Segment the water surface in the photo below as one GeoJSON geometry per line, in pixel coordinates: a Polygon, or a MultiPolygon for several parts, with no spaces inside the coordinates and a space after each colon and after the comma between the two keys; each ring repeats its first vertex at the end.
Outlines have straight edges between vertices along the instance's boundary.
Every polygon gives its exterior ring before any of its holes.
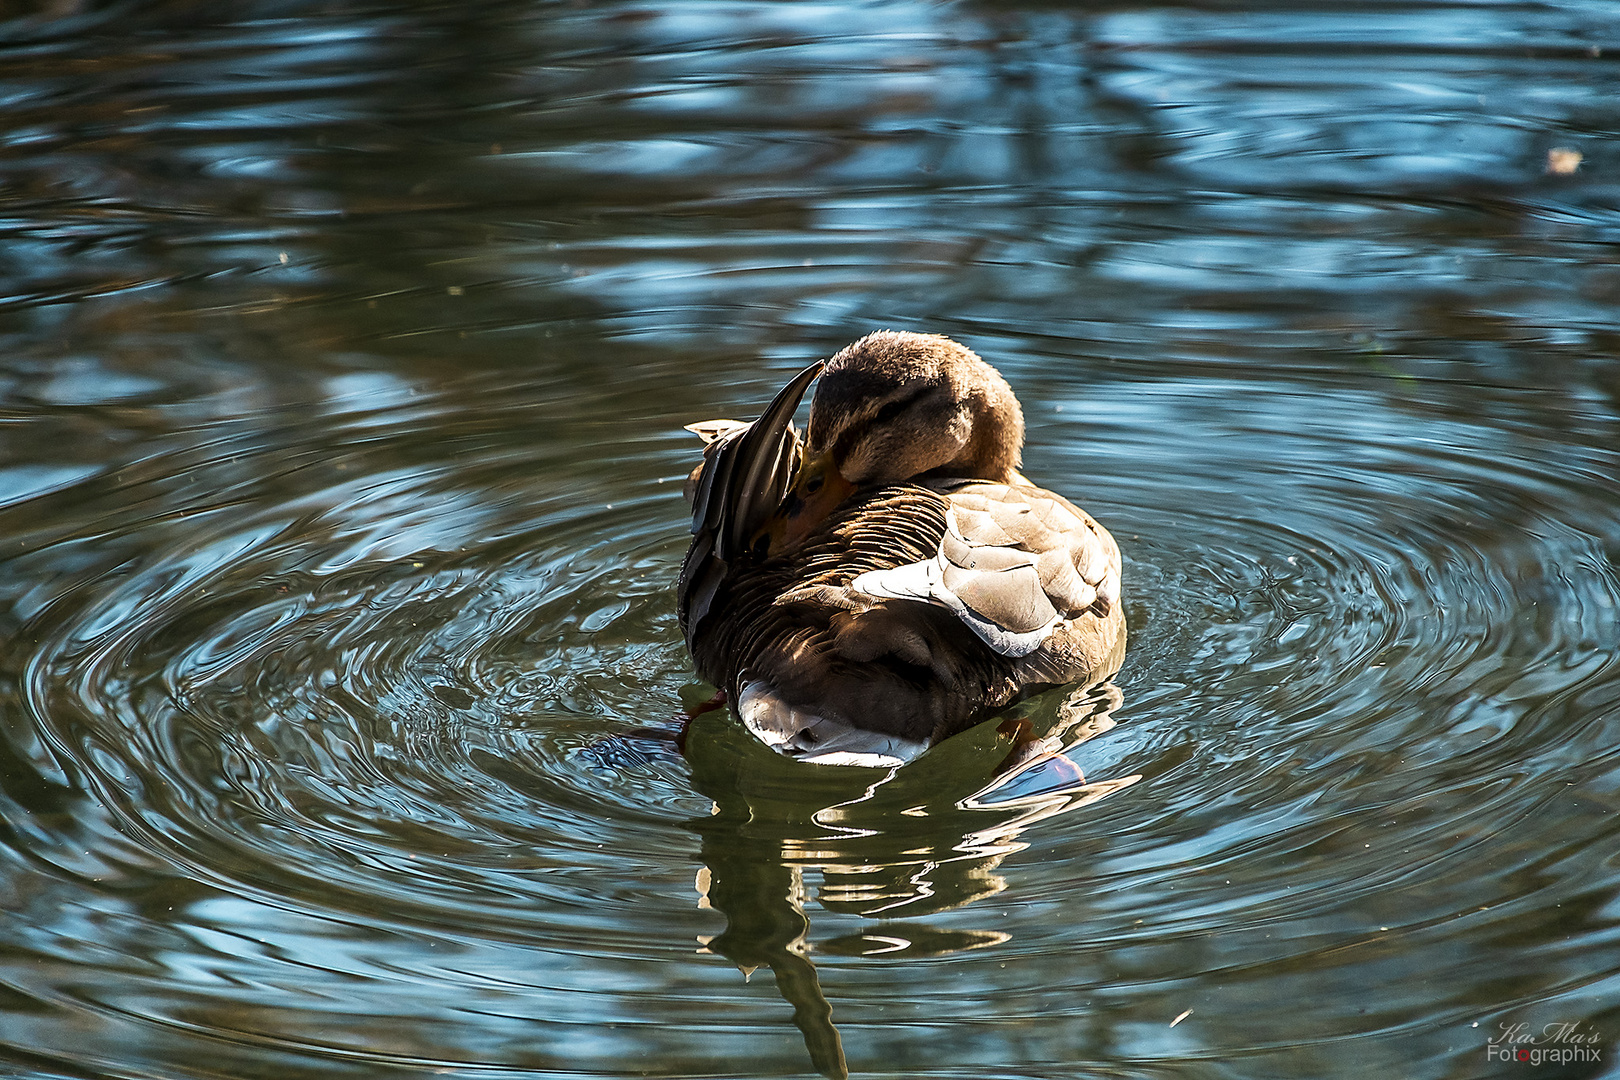
{"type": "MultiPolygon", "coordinates": [[[[1312,4],[766,3],[150,3],[0,6],[0,1066],[41,1078],[814,1076],[999,1077],[1599,1076],[1620,1052],[1620,304],[1616,22],[1608,2],[1312,4]],[[999,744],[984,728],[893,775],[780,763],[716,713],[695,723],[682,756],[670,735],[711,690],[694,682],[674,616],[673,582],[687,538],[680,484],[698,449],[681,424],[753,413],[800,366],[879,326],[951,333],[1002,368],[1026,405],[1026,471],[1102,519],[1124,547],[1131,648],[1116,684],[1079,703],[1081,793],[1043,800],[1039,783],[983,797],[999,744]],[[1501,1025],[1563,1023],[1598,1036],[1603,1061],[1535,1069],[1488,1060],[1501,1025]]],[[[1061,693],[1027,706],[1041,723],[1066,714],[1061,693]]]]}

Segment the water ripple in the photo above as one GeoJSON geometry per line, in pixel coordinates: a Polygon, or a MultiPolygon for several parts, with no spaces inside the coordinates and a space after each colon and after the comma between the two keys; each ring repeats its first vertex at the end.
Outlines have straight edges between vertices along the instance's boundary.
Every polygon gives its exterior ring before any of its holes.
{"type": "Polygon", "coordinates": [[[0,355],[0,1068],[74,1076],[476,1072],[493,1076],[794,1075],[838,1061],[910,1075],[1473,1075],[1499,1022],[1616,1024],[1620,793],[1620,383],[1616,382],[1612,13],[1602,4],[1385,4],[1369,11],[911,3],[322,6],[267,0],[213,12],[188,4],[24,4],[1,20],[0,355]],[[669,593],[687,536],[677,489],[696,452],[681,423],[749,413],[801,364],[881,325],[952,332],[999,364],[1027,405],[1029,473],[1091,509],[1123,542],[1132,642],[1116,687],[1031,700],[1007,727],[1066,731],[1069,754],[996,784],[1008,733],[980,728],[892,776],[790,768],[711,712],[675,747],[677,716],[710,694],[691,680],[669,593]]]}

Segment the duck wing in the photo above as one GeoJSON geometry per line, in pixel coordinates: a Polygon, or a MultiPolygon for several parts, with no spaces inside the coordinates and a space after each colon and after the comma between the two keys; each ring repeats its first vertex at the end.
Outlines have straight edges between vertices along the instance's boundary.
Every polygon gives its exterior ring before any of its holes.
{"type": "Polygon", "coordinates": [[[935,557],[889,569],[870,571],[855,578],[850,587],[871,597],[914,600],[948,608],[996,653],[1009,658],[1024,658],[1042,647],[1061,624],[1089,613],[1105,618],[1120,601],[1121,557],[1113,539],[1096,521],[1062,497],[1032,486],[963,481],[938,485],[947,501],[947,527],[935,557]]]}
{"type": "Polygon", "coordinates": [[[748,543],[779,507],[792,482],[801,458],[801,442],[790,420],[809,385],[825,365],[820,360],[802,370],[776,395],[758,420],[745,424],[732,421],[714,421],[691,426],[707,443],[702,464],[691,482],[693,541],[682,567],[677,590],[678,616],[689,643],[699,622],[706,616],[731,562],[746,551],[748,543]]]}

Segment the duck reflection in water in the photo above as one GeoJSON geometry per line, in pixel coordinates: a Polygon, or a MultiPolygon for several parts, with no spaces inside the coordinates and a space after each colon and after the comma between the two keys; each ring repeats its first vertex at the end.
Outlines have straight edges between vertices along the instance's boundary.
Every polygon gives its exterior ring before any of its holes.
{"type": "Polygon", "coordinates": [[[717,713],[695,720],[686,744],[695,787],[714,801],[712,814],[688,823],[701,836],[700,904],[724,914],[726,928],[703,944],[750,974],[761,966],[772,971],[817,1069],[831,1077],[847,1075],[839,1036],[811,956],[807,877],[820,883],[814,899],[827,910],[886,920],[867,931],[815,943],[815,952],[838,955],[932,956],[1000,943],[1006,936],[996,930],[931,927],[926,917],[996,894],[1007,885],[996,869],[1006,856],[1027,846],[1018,837],[1028,826],[1097,801],[1138,781],[1136,774],[1088,783],[1069,753],[1112,727],[1120,692],[1109,682],[1065,694],[1061,691],[1031,700],[1000,721],[993,720],[960,735],[906,768],[810,768],[779,758],[717,713]]]}
{"type": "MultiPolygon", "coordinates": [[[[820,869],[822,905],[872,916],[909,917],[968,902],[1003,887],[993,870],[1027,824],[1096,799],[1135,779],[1088,785],[1062,751],[1109,725],[1113,688],[1075,695],[1045,726],[1020,717],[977,737],[1001,744],[977,747],[967,733],[988,716],[1045,687],[1100,683],[1119,669],[1125,642],[1120,553],[1108,531],[1068,500],[1034,485],[1019,472],[1024,433],[1022,409],[1002,375],[970,350],[942,336],[884,331],[869,335],[794,376],[756,421],[711,420],[689,426],[707,445],[688,481],[693,540],[680,573],[677,601],[681,625],[699,675],[717,686],[753,739],[727,753],[724,738],[688,731],[685,745],[697,786],[715,800],[715,817],[695,825],[704,838],[707,902],[727,915],[728,928],[708,945],[746,969],[771,966],[818,1068],[836,1077],[845,1071],[838,1037],[806,951],[808,922],[801,901],[803,869],[820,869]],[[806,390],[820,376],[803,442],[790,421],[806,390]],[[949,738],[952,743],[905,770],[898,769],[949,738]],[[806,770],[793,762],[866,768],[806,770]]],[[[994,935],[945,936],[890,927],[881,938],[864,936],[845,947],[941,951],[987,943],[994,935]]]]}

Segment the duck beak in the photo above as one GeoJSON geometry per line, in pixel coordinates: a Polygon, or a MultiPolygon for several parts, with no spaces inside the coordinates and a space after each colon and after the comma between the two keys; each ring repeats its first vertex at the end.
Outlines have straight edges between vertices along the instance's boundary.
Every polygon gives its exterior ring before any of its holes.
{"type": "Polygon", "coordinates": [[[830,450],[802,462],[791,486],[778,509],[762,530],[762,535],[769,536],[771,553],[798,545],[857,489],[842,475],[833,461],[830,450]]]}

